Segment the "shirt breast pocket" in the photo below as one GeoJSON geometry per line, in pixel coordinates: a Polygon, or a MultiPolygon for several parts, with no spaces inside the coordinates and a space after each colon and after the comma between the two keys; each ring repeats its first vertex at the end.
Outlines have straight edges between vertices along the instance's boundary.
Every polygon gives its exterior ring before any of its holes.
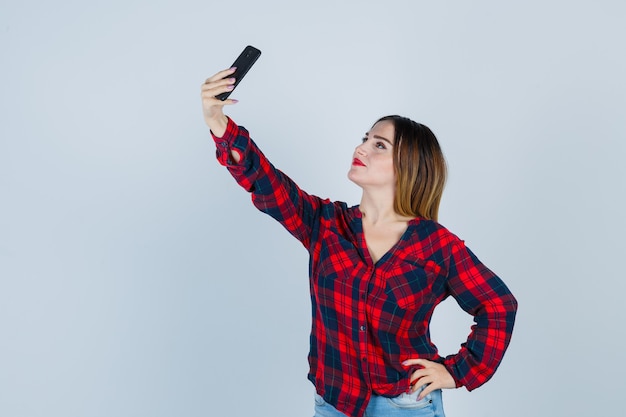
{"type": "Polygon", "coordinates": [[[415,310],[420,308],[436,292],[434,288],[438,283],[438,277],[440,277],[442,268],[432,261],[426,261],[424,262],[405,262],[393,270],[391,276],[387,279],[385,292],[390,302],[394,302],[399,307],[404,310],[415,310]]]}
{"type": "Polygon", "coordinates": [[[360,257],[355,244],[342,235],[335,232],[328,232],[325,236],[319,252],[318,261],[314,273],[323,277],[336,277],[347,278],[353,271],[358,266],[360,257]]]}

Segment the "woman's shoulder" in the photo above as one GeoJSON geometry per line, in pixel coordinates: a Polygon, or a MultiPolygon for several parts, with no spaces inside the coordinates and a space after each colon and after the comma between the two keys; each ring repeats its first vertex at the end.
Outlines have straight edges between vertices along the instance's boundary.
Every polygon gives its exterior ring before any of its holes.
{"type": "Polygon", "coordinates": [[[441,245],[449,245],[463,242],[464,241],[445,226],[437,221],[425,218],[417,217],[409,222],[409,226],[412,226],[413,230],[412,236],[422,240],[427,240],[431,242],[437,242],[441,245]]]}
{"type": "Polygon", "coordinates": [[[348,218],[360,218],[361,216],[358,205],[350,206],[345,201],[332,200],[327,198],[325,199],[321,199],[323,210],[333,217],[337,217],[338,216],[348,218]]]}
{"type": "Polygon", "coordinates": [[[361,220],[362,215],[358,205],[349,205],[347,202],[328,199],[320,200],[322,205],[321,210],[321,220],[337,225],[343,225],[353,230],[361,220]]]}

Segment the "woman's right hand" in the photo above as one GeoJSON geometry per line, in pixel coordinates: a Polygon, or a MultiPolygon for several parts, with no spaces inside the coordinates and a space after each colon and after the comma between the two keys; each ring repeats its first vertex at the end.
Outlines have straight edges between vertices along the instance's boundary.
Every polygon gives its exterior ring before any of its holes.
{"type": "Polygon", "coordinates": [[[220,137],[224,135],[227,126],[228,120],[223,112],[224,105],[231,105],[237,103],[237,100],[227,99],[223,101],[215,97],[224,92],[232,91],[234,87],[235,79],[229,76],[235,72],[235,68],[231,68],[219,72],[207,79],[201,88],[201,93],[203,109],[203,115],[206,123],[216,137],[220,137]]]}

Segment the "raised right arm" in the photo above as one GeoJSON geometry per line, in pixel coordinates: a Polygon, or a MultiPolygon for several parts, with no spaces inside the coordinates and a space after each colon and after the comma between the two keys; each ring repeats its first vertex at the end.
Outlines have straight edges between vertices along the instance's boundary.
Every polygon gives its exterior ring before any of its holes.
{"type": "Polygon", "coordinates": [[[238,184],[251,194],[254,205],[260,210],[276,219],[309,250],[311,244],[312,234],[320,215],[322,207],[327,201],[308,194],[299,188],[289,177],[273,166],[251,139],[246,129],[236,124],[223,113],[223,105],[236,104],[236,100],[229,99],[224,101],[214,98],[218,94],[228,91],[235,81],[228,77],[234,70],[223,70],[207,80],[202,87],[202,97],[204,118],[211,131],[216,147],[216,155],[219,162],[227,168],[238,184]]]}

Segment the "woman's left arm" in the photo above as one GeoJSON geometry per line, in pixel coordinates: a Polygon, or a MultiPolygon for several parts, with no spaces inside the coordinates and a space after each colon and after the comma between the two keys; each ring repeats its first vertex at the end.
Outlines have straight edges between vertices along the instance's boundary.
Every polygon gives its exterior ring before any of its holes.
{"type": "Polygon", "coordinates": [[[517,310],[517,301],[501,279],[484,265],[477,258],[461,240],[456,239],[449,245],[450,251],[447,257],[446,267],[448,271],[447,282],[447,289],[465,311],[474,316],[475,323],[470,334],[458,353],[444,358],[442,363],[421,359],[410,359],[404,362],[403,366],[419,366],[420,368],[412,373],[411,380],[413,391],[424,385],[428,385],[420,394],[420,400],[435,389],[465,387],[470,391],[480,386],[492,377],[500,363],[509,344],[517,310]]]}
{"type": "Polygon", "coordinates": [[[470,335],[457,354],[446,357],[443,364],[459,386],[464,386],[470,391],[482,385],[492,377],[502,360],[511,338],[518,304],[516,299],[501,279],[484,265],[478,259],[462,241],[458,240],[452,244],[448,264],[448,289],[463,310],[475,317],[470,335]]]}

